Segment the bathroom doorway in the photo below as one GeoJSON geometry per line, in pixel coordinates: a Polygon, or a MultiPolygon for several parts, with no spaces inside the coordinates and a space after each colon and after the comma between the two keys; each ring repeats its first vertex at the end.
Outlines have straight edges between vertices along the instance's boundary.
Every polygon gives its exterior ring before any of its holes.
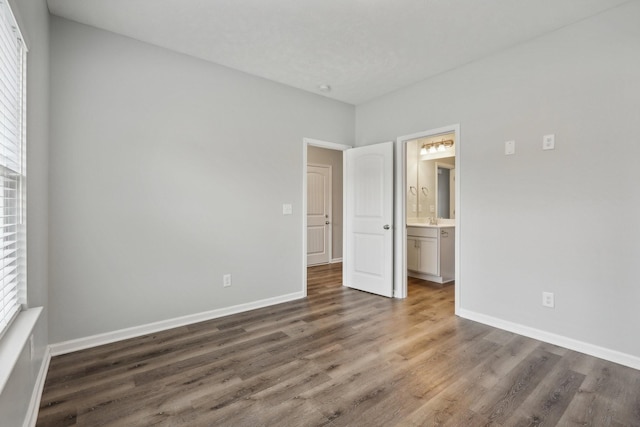
{"type": "Polygon", "coordinates": [[[396,149],[396,237],[395,248],[396,258],[395,271],[395,297],[404,298],[409,297],[408,282],[408,274],[410,268],[414,277],[413,281],[426,279],[439,284],[453,283],[455,313],[459,312],[460,266],[460,180],[455,176],[460,164],[460,133],[459,124],[398,137],[396,149]],[[407,235],[407,224],[414,226],[412,236],[407,235]],[[441,175],[449,175],[445,183],[441,175]],[[437,172],[443,169],[447,170],[441,174],[437,172]]]}

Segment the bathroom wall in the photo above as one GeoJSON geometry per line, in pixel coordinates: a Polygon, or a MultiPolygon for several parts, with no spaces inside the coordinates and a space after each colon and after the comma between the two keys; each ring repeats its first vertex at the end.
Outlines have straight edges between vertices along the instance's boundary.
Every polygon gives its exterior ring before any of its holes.
{"type": "Polygon", "coordinates": [[[328,165],[332,166],[332,260],[338,260],[342,258],[343,240],[343,152],[338,150],[331,150],[319,147],[312,146],[308,146],[307,157],[309,163],[328,165]]]}
{"type": "Polygon", "coordinates": [[[408,222],[415,221],[421,217],[420,213],[421,206],[419,206],[418,185],[418,175],[419,155],[418,140],[411,140],[406,143],[406,205],[406,214],[408,222]]]}

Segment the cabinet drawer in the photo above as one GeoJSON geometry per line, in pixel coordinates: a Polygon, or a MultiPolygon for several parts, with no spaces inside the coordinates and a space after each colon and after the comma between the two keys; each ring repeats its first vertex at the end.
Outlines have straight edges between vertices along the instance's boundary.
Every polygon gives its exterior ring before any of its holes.
{"type": "Polygon", "coordinates": [[[426,237],[437,237],[439,233],[439,228],[421,227],[407,227],[407,236],[426,237]]]}

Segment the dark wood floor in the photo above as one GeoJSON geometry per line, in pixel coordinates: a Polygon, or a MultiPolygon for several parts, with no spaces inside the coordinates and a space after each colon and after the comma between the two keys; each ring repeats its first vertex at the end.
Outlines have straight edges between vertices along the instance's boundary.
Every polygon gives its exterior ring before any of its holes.
{"type": "Polygon", "coordinates": [[[392,300],[341,287],[341,265],[310,267],[308,277],[308,298],[52,358],[41,403],[38,426],[153,426],[487,426],[640,426],[640,371],[635,370],[453,316],[453,286],[441,287],[410,278],[408,300],[392,300]]]}

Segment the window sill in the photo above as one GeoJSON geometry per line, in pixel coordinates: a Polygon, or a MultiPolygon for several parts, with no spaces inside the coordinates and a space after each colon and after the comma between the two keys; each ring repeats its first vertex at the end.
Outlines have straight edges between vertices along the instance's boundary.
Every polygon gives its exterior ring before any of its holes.
{"type": "Polygon", "coordinates": [[[0,341],[0,392],[1,394],[24,348],[43,309],[42,307],[36,307],[20,312],[4,335],[0,341]]]}

